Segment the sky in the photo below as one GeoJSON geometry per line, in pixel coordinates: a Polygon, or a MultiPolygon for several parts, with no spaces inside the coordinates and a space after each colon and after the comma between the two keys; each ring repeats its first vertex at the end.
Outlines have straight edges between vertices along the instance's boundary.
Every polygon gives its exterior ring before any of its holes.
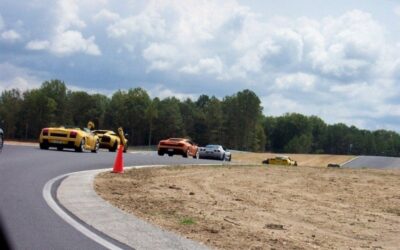
{"type": "Polygon", "coordinates": [[[39,87],[45,80],[58,79],[64,81],[69,89],[110,95],[118,89],[125,90],[138,87],[145,89],[151,96],[163,98],[171,96],[196,99],[199,95],[204,94],[221,98],[245,89],[253,90],[261,99],[264,115],[275,116],[290,112],[319,116],[329,124],[340,122],[369,130],[388,129],[400,132],[400,6],[400,2],[385,0],[340,0],[336,1],[316,0],[279,1],[233,0],[216,1],[200,0],[173,1],[97,0],[32,0],[28,1],[0,0],[0,91],[16,88],[24,90],[39,87]]]}

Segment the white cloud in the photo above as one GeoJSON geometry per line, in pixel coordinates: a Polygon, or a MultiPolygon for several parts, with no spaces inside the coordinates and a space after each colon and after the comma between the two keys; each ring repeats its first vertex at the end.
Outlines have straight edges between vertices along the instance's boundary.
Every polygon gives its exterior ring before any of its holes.
{"type": "Polygon", "coordinates": [[[394,12],[396,15],[400,16],[400,5],[399,5],[395,7],[394,12]]]}
{"type": "Polygon", "coordinates": [[[100,11],[93,17],[94,21],[98,21],[103,20],[111,22],[114,22],[120,19],[120,18],[119,14],[113,12],[106,9],[103,9],[100,11]]]}
{"type": "MultiPolygon", "coordinates": [[[[108,26],[107,31],[110,38],[117,39],[136,48],[144,47],[142,54],[147,62],[150,64],[149,69],[165,70],[170,69],[173,64],[175,69],[186,73],[198,71],[200,67],[208,67],[205,65],[211,62],[209,58],[213,58],[216,53],[212,51],[209,55],[206,47],[209,42],[215,42],[217,46],[225,46],[223,39],[230,39],[224,34],[226,25],[230,30],[230,36],[235,36],[236,30],[236,22],[242,22],[249,14],[249,10],[233,1],[216,2],[210,1],[150,1],[144,4],[143,9],[136,14],[123,17],[108,26]],[[151,56],[154,44],[167,44],[174,48],[178,48],[179,53],[174,54],[173,60],[166,60],[163,56],[154,58],[151,56]]],[[[218,72],[222,69],[223,65],[215,65],[218,72]]],[[[212,63],[222,63],[222,57],[212,63]]],[[[229,43],[225,49],[229,50],[229,43]]]]}
{"type": "Polygon", "coordinates": [[[316,82],[316,76],[308,74],[303,73],[299,73],[291,74],[278,77],[275,81],[275,83],[278,89],[283,90],[296,90],[309,91],[313,90],[314,86],[316,82]]]}
{"type": "Polygon", "coordinates": [[[180,71],[184,73],[191,74],[200,74],[204,73],[211,74],[216,74],[218,75],[222,73],[223,68],[223,64],[220,58],[218,57],[214,57],[212,58],[206,58],[200,59],[196,65],[188,65],[181,68],[180,71]]]}
{"type": "Polygon", "coordinates": [[[165,32],[165,28],[166,24],[162,17],[156,12],[150,10],[150,11],[142,13],[136,16],[131,16],[120,20],[112,25],[108,27],[108,35],[113,38],[118,38],[125,37],[132,34],[138,34],[143,37],[150,37],[154,38],[163,36],[165,32]]]}
{"type": "Polygon", "coordinates": [[[292,71],[299,67],[308,67],[323,77],[346,78],[351,77],[356,78],[366,75],[382,57],[384,52],[383,48],[387,47],[384,30],[369,14],[355,9],[337,18],[329,17],[319,21],[303,18],[295,20],[283,19],[272,19],[267,24],[252,22],[254,30],[260,30],[263,26],[265,31],[255,35],[253,39],[246,31],[241,30],[238,36],[242,41],[244,36],[249,41],[247,46],[238,46],[236,40],[232,48],[240,48],[240,54],[232,68],[233,72],[240,76],[247,76],[246,73],[255,73],[268,70],[283,71],[292,71]]]}
{"type": "Polygon", "coordinates": [[[69,55],[77,52],[81,52],[85,53],[89,55],[93,55],[97,56],[102,54],[95,42],[95,38],[93,36],[85,39],[80,32],[69,30],[58,34],[54,39],[50,48],[51,51],[59,55],[69,55]]]}
{"type": "Polygon", "coordinates": [[[178,54],[177,50],[174,46],[167,44],[151,43],[143,52],[143,58],[151,63],[150,64],[149,70],[164,70],[168,69],[172,67],[175,61],[178,54]]]}
{"type": "Polygon", "coordinates": [[[382,48],[386,47],[383,28],[377,22],[373,20],[370,14],[356,10],[347,13],[338,18],[327,18],[322,21],[321,33],[324,39],[325,44],[324,48],[316,47],[323,50],[313,51],[311,58],[313,66],[324,74],[331,75],[337,77],[359,77],[365,74],[374,64],[382,54],[382,48]]]}
{"type": "Polygon", "coordinates": [[[50,44],[50,42],[46,40],[35,40],[28,42],[26,46],[26,49],[31,50],[44,50],[49,48],[50,44]]]}
{"type": "Polygon", "coordinates": [[[83,53],[88,55],[97,56],[102,55],[100,48],[95,42],[95,36],[84,37],[82,29],[87,27],[86,23],[80,16],[80,5],[90,4],[90,2],[86,3],[85,1],[81,2],[74,0],[59,0],[55,11],[57,20],[53,33],[47,40],[39,40],[35,39],[30,41],[26,44],[25,48],[29,50],[47,50],[59,56],[70,56],[76,53],[83,53]]]}
{"type": "Polygon", "coordinates": [[[298,100],[294,100],[286,97],[284,95],[277,93],[276,93],[262,97],[260,97],[261,99],[262,105],[264,108],[264,112],[267,112],[268,115],[275,115],[273,116],[281,115],[285,113],[289,113],[294,112],[295,109],[297,111],[295,112],[303,113],[307,113],[308,109],[302,105],[301,104],[298,100]]]}
{"type": "Polygon", "coordinates": [[[1,33],[1,38],[6,41],[9,42],[14,42],[21,39],[21,35],[17,32],[14,30],[8,30],[1,33]]]}
{"type": "Polygon", "coordinates": [[[25,68],[19,67],[9,63],[0,63],[0,72],[3,72],[0,75],[0,92],[6,90],[10,90],[15,88],[23,91],[28,89],[37,88],[39,87],[42,81],[39,73],[32,72],[31,70],[25,68]]]}
{"type": "Polygon", "coordinates": [[[0,13],[0,31],[4,29],[5,28],[5,24],[2,16],[0,13]]]}
{"type": "Polygon", "coordinates": [[[96,56],[101,55],[101,51],[95,42],[95,37],[84,38],[81,31],[79,29],[85,28],[86,24],[79,16],[79,1],[75,0],[59,0],[58,5],[59,21],[57,25],[55,34],[52,40],[52,43],[50,47],[50,51],[60,56],[69,55],[80,52],[90,55],[96,56]]]}
{"type": "Polygon", "coordinates": [[[72,28],[76,28],[80,29],[86,27],[86,23],[79,17],[79,5],[77,0],[59,0],[58,2],[58,6],[57,13],[59,21],[57,27],[57,32],[61,33],[66,30],[68,30],[72,28]]]}

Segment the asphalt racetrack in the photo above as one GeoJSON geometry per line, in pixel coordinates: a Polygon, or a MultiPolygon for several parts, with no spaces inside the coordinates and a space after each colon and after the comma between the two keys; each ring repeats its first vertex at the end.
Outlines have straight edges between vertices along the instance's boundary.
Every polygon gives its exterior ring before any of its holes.
{"type": "Polygon", "coordinates": [[[380,169],[399,168],[400,170],[400,158],[394,157],[371,156],[370,156],[360,156],[346,164],[343,165],[343,167],[348,168],[373,168],[380,169]]]}
{"type": "MultiPolygon", "coordinates": [[[[101,151],[96,154],[92,153],[77,153],[73,151],[40,150],[38,146],[24,146],[6,145],[0,155],[0,216],[2,224],[12,249],[105,249],[80,233],[55,214],[45,201],[42,195],[43,188],[47,181],[63,174],[79,171],[112,167],[116,154],[106,151],[101,151]]],[[[166,165],[182,164],[213,163],[214,161],[185,158],[178,156],[171,157],[165,156],[161,157],[154,152],[137,152],[124,154],[124,166],[168,164],[166,165]]],[[[121,244],[114,241],[116,245],[121,244]]],[[[126,247],[119,245],[122,249],[126,247]]]]}

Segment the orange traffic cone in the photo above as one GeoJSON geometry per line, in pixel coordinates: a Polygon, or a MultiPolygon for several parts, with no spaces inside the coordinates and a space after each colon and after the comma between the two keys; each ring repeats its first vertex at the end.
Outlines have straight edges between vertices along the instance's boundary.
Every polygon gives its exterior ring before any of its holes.
{"type": "Polygon", "coordinates": [[[118,151],[117,154],[114,165],[112,173],[123,173],[123,164],[124,166],[123,159],[123,145],[119,145],[118,151]]]}

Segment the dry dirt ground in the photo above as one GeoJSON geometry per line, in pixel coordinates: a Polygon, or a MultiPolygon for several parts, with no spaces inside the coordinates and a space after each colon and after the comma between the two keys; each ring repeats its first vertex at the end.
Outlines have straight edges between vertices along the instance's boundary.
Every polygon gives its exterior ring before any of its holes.
{"type": "Polygon", "coordinates": [[[101,173],[95,180],[95,189],[105,200],[122,209],[161,227],[178,233],[215,249],[399,249],[400,243],[400,170],[336,169],[316,167],[250,166],[204,166],[136,169],[127,171],[123,174],[101,173]]]}

